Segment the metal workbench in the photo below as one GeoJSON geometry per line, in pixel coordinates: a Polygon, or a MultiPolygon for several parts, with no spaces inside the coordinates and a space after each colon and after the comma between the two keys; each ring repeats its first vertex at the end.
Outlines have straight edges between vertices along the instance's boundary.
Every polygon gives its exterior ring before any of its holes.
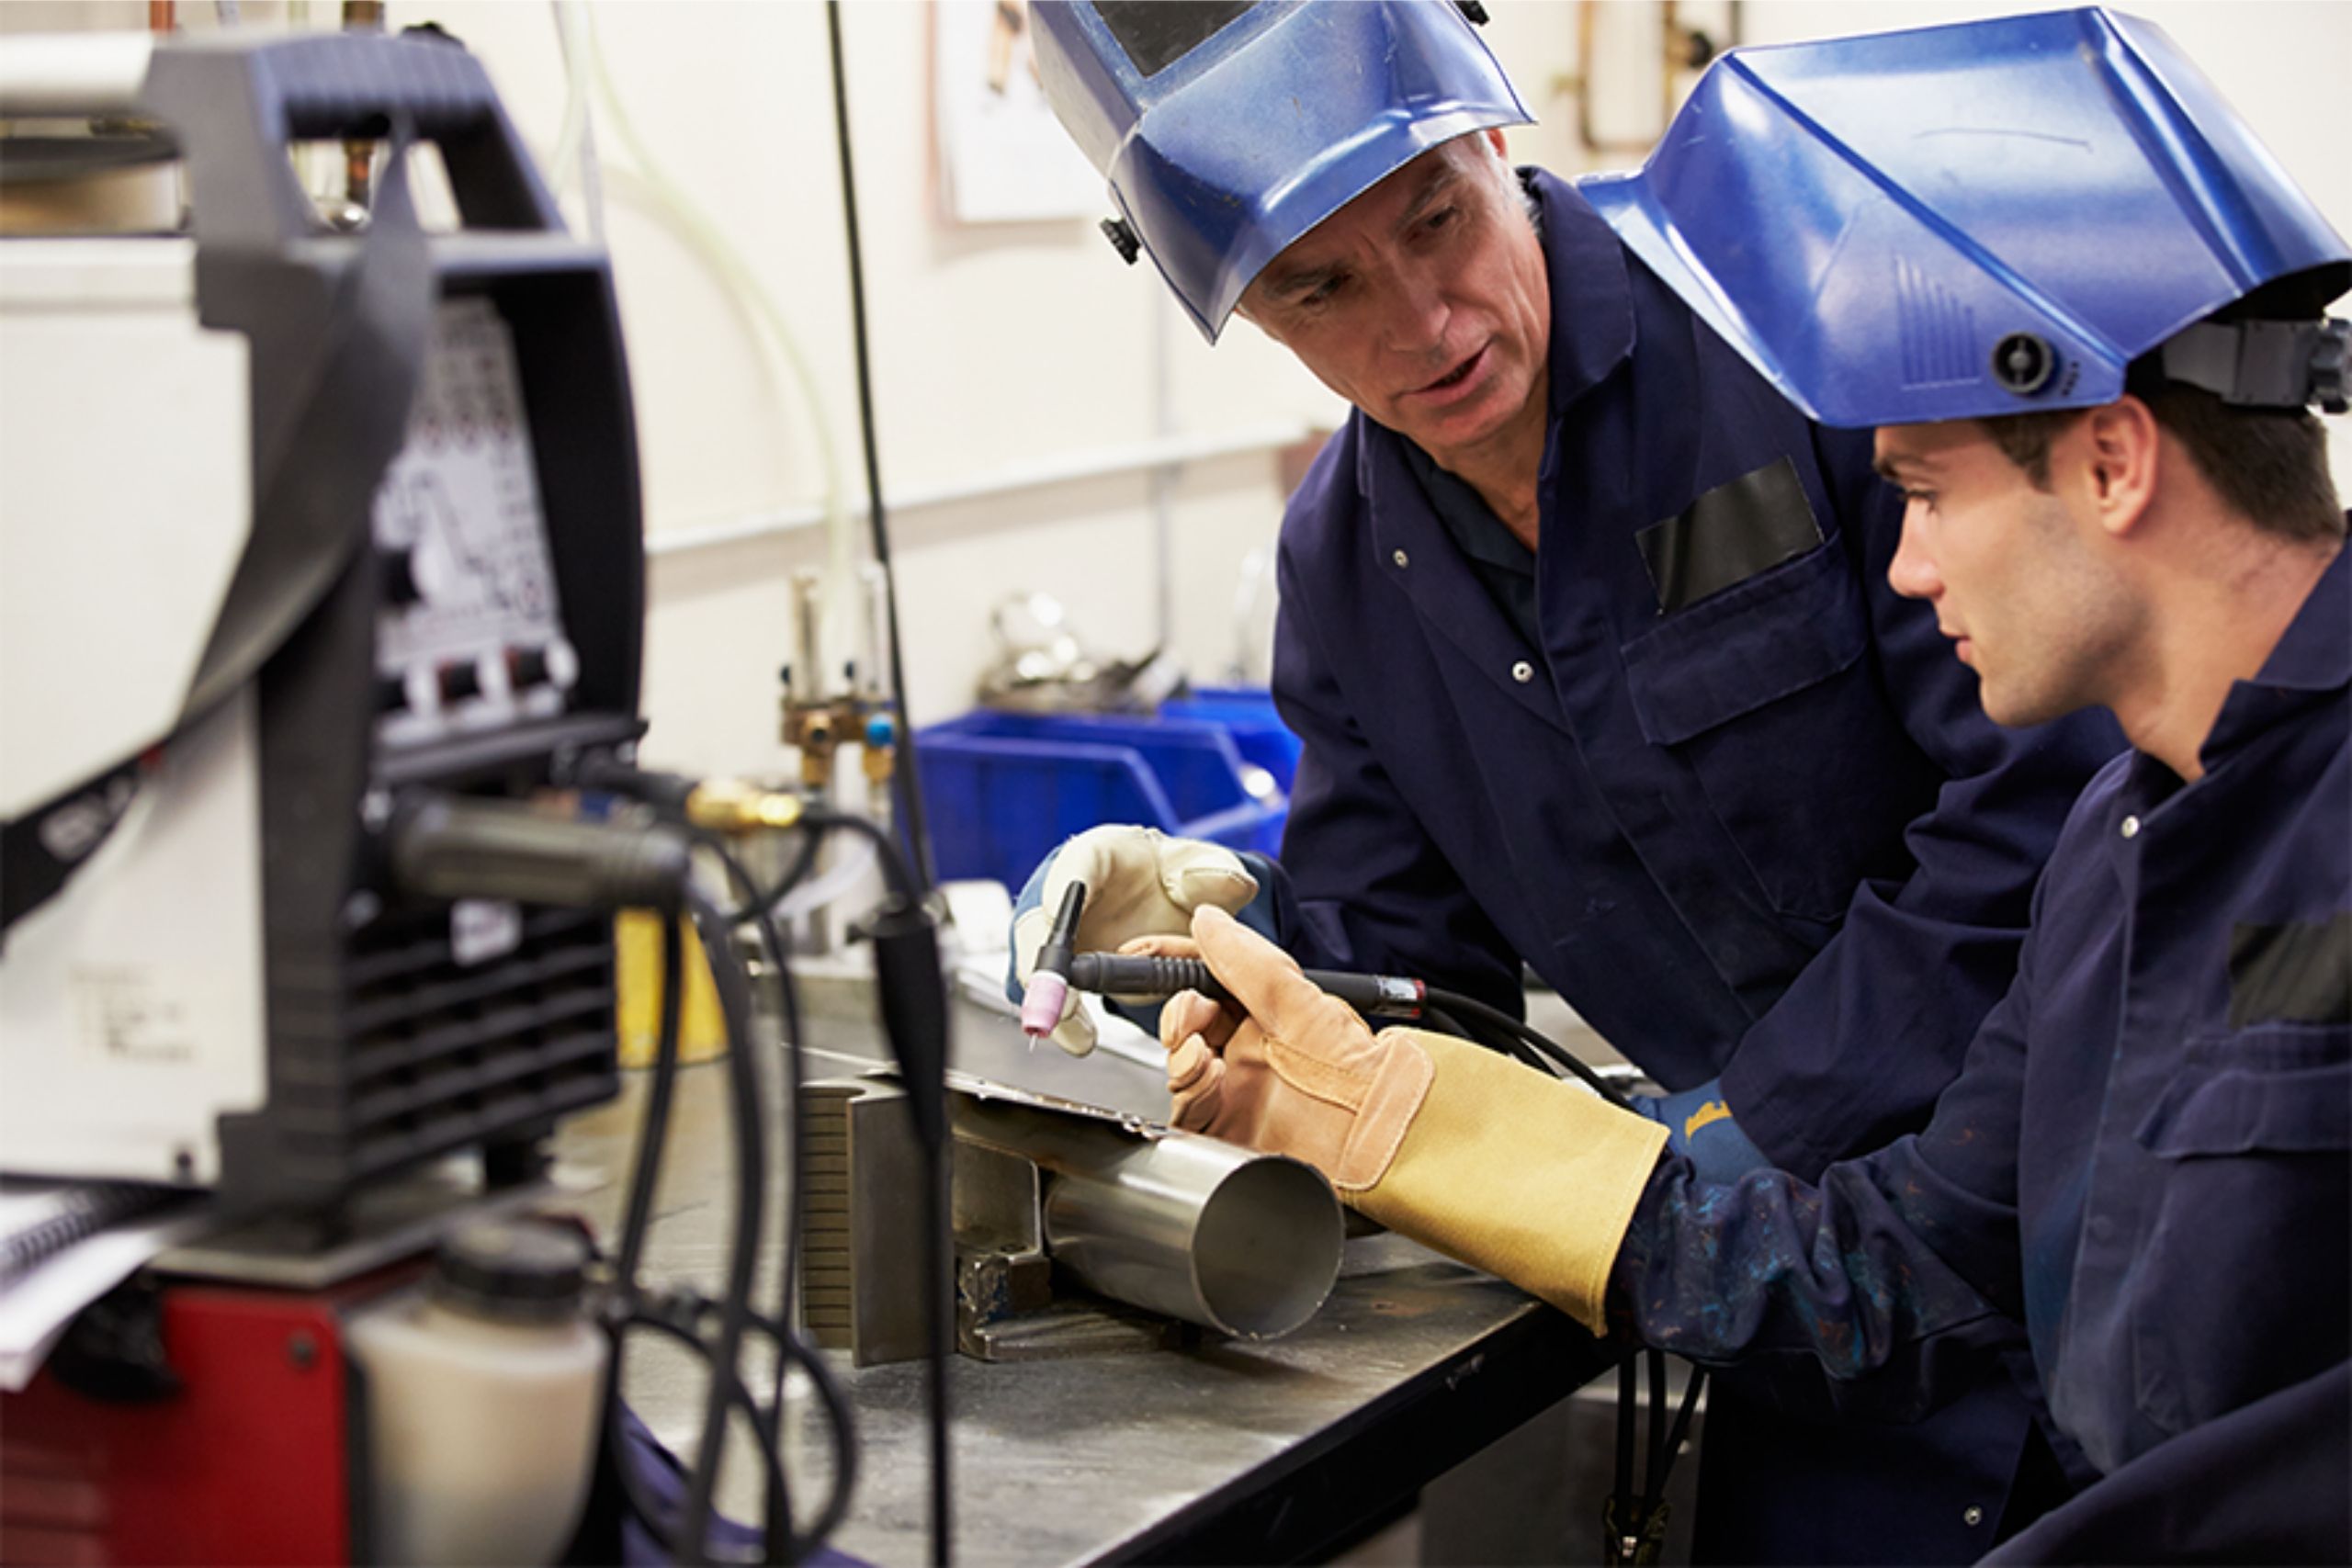
{"type": "MultiPolygon", "coordinates": [[[[1425,1483],[1578,1388],[1610,1363],[1582,1329],[1513,1288],[1389,1235],[1351,1239],[1334,1294],[1308,1325],[1274,1343],[1244,1344],[1201,1333],[1177,1349],[993,1365],[957,1357],[951,1370],[957,1561],[971,1563],[1287,1562],[1315,1556],[1396,1512],[1425,1483]]],[[[878,1564],[913,1564],[927,1560],[929,1478],[923,1363],[852,1370],[844,1354],[831,1356],[857,1410],[860,1472],[853,1509],[831,1544],[878,1564]]],[[[672,1146],[644,1266],[648,1276],[718,1287],[730,1205],[722,1066],[684,1070],[672,1146]]],[[[953,1065],[967,1072],[1120,1109],[1164,1114],[1165,1096],[1156,1071],[1105,1054],[1075,1061],[1050,1048],[1032,1053],[1011,1021],[958,1002],[953,1065]]],[[[640,1077],[618,1103],[568,1124],[558,1145],[570,1185],[605,1178],[576,1204],[612,1235],[644,1085],[640,1077]]],[[[700,1428],[701,1380],[684,1358],[642,1337],[633,1345],[625,1392],[654,1431],[687,1454],[700,1428]]],[[[853,1016],[812,1020],[812,1077],[851,1071],[877,1055],[876,1031],[853,1016]]],[[[828,1476],[817,1411],[797,1400],[786,1450],[797,1499],[813,1498],[828,1476]]],[[[733,1517],[758,1518],[758,1474],[747,1438],[736,1437],[719,1502],[733,1517]]],[[[761,1289],[773,1301],[773,1258],[761,1289]]]]}

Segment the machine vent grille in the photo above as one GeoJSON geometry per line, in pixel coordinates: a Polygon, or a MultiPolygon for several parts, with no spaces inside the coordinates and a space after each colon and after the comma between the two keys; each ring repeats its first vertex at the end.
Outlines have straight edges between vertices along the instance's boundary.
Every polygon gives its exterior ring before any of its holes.
{"type": "Polygon", "coordinates": [[[355,939],[345,956],[344,1116],[352,1175],[369,1178],[460,1147],[537,1127],[560,1115],[610,1098],[617,1089],[614,952],[610,916],[563,909],[526,909],[519,944],[503,956],[466,966],[456,961],[446,911],[378,922],[355,939]]]}

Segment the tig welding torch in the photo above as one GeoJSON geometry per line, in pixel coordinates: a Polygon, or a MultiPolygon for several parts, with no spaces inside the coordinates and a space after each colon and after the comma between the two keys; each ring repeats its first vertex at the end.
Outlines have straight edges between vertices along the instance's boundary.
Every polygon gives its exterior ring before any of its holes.
{"type": "MultiPolygon", "coordinates": [[[[1159,1000],[1188,989],[1226,1006],[1241,1006],[1200,958],[1075,952],[1076,931],[1087,892],[1082,884],[1073,884],[1066,892],[1024,995],[1022,1022],[1034,1039],[1052,1030],[1069,992],[1091,992],[1136,1001],[1159,1000]]],[[[1521,1021],[1475,998],[1430,987],[1419,978],[1309,969],[1301,971],[1307,981],[1367,1017],[1416,1022],[1481,1041],[1544,1071],[1573,1076],[1613,1105],[1628,1107],[1623,1094],[1580,1060],[1521,1021]]]]}
{"type": "MultiPolygon", "coordinates": [[[[1158,1000],[1189,989],[1217,1002],[1239,1005],[1202,960],[1193,958],[1088,953],[1072,955],[1066,972],[1069,988],[1140,1000],[1158,1000]]],[[[1419,1020],[1429,998],[1425,983],[1410,978],[1325,970],[1304,970],[1304,977],[1322,990],[1369,1017],[1419,1020]]]]}
{"type": "MultiPolygon", "coordinates": [[[[1159,1000],[1189,989],[1223,1004],[1239,1005],[1201,959],[1075,952],[1077,930],[1089,891],[1083,882],[1074,882],[1066,889],[1024,992],[1021,1009],[1022,1026],[1035,1039],[1052,1032],[1070,991],[1093,992],[1137,1001],[1159,1000]]],[[[1304,975],[1311,983],[1369,1017],[1418,1021],[1423,1017],[1430,998],[1427,985],[1416,979],[1333,971],[1306,970],[1304,975]]]]}

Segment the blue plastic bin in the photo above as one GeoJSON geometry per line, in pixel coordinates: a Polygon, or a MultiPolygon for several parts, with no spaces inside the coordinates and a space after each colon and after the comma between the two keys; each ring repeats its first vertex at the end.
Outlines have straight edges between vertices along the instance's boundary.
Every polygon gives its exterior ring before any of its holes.
{"type": "Polygon", "coordinates": [[[1282,728],[1264,693],[1212,689],[1165,705],[1159,716],[1039,715],[976,711],[919,731],[917,753],[938,873],[943,879],[995,878],[1016,891],[1043,857],[1070,835],[1102,823],[1133,823],[1244,850],[1277,851],[1299,743],[1282,728]],[[1272,793],[1251,794],[1251,775],[1261,768],[1258,788],[1271,776],[1272,793]]]}
{"type": "Polygon", "coordinates": [[[1286,797],[1292,788],[1302,743],[1283,723],[1267,691],[1261,688],[1195,688],[1189,696],[1166,702],[1159,710],[1163,718],[1198,719],[1223,725],[1232,736],[1244,760],[1269,771],[1286,797]]]}

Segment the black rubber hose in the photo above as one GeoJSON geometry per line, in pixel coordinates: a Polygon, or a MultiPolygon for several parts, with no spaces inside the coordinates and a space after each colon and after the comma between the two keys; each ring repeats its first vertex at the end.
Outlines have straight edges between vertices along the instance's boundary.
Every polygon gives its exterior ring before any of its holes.
{"type": "MultiPolygon", "coordinates": [[[[621,1322],[620,1328],[648,1328],[670,1337],[702,1358],[709,1371],[714,1398],[719,1400],[721,1410],[739,1409],[752,1427],[766,1474],[768,1488],[789,1498],[779,1443],[779,1410],[764,1417],[745,1384],[731,1367],[717,1361],[712,1346],[700,1335],[662,1314],[637,1310],[621,1322]]],[[[700,1548],[690,1552],[681,1551],[680,1541],[693,1539],[683,1521],[664,1521],[658,1517],[660,1510],[635,1487],[633,1476],[625,1486],[631,1509],[668,1548],[672,1558],[698,1561],[707,1554],[707,1519],[704,1523],[700,1548]]],[[[802,1542],[790,1534],[788,1501],[783,1553],[775,1554],[773,1536],[763,1541],[763,1553],[769,1562],[797,1562],[805,1552],[802,1542]]],[[[616,1458],[622,1474],[628,1478],[632,1473],[616,1458]]]]}
{"type": "MultiPolygon", "coordinates": [[[[779,1043],[786,1081],[786,1222],[779,1274],[776,1321],[790,1329],[797,1262],[804,1246],[807,1205],[802,1164],[807,1144],[807,1121],[804,1093],[803,1034],[797,993],[789,965],[789,934],[773,916],[773,897],[762,898],[747,868],[720,837],[713,833],[703,840],[745,900],[742,910],[729,911],[730,923],[748,910],[775,979],[783,1030],[779,1043]]],[[[772,1393],[773,1404],[780,1410],[787,1359],[779,1354],[772,1393]]],[[[807,841],[812,852],[821,836],[811,831],[807,841]]],[[[795,877],[788,874],[776,891],[788,887],[795,877]]],[[[814,854],[803,853],[804,865],[814,854]]]]}
{"type": "MultiPolygon", "coordinates": [[[[613,1287],[624,1315],[635,1313],[641,1293],[636,1274],[649,1224],[665,1140],[679,1051],[684,941],[677,916],[664,915],[659,1042],[632,1170],[613,1287]]],[[[667,1539],[669,1533],[636,1490],[620,1418],[626,1338],[619,1324],[614,1324],[606,1372],[604,1407],[607,1452],[631,1507],[656,1535],[667,1539]]]]}
{"type": "Polygon", "coordinates": [[[1599,1094],[1607,1102],[1622,1110],[1632,1110],[1627,1099],[1576,1056],[1523,1022],[1474,998],[1432,987],[1427,992],[1428,999],[1469,1021],[1521,1041],[1541,1053],[1550,1062],[1567,1070],[1599,1094]]]}
{"type": "MultiPolygon", "coordinates": [[[[731,1374],[739,1360],[757,1261],[764,1193],[766,1164],[748,982],[731,942],[729,927],[718,905],[691,886],[684,896],[708,959],[727,1031],[730,1122],[736,1158],[736,1206],[715,1363],[731,1374]]],[[[725,1438],[727,1403],[716,1377],[707,1403],[701,1444],[691,1476],[684,1528],[687,1562],[702,1561],[725,1438]]]]}
{"type": "Polygon", "coordinates": [[[1663,1495],[1668,1460],[1668,1428],[1667,1366],[1664,1353],[1653,1348],[1645,1352],[1648,1369],[1649,1396],[1648,1428],[1650,1446],[1644,1500],[1645,1517],[1655,1509],[1663,1495]]]}

